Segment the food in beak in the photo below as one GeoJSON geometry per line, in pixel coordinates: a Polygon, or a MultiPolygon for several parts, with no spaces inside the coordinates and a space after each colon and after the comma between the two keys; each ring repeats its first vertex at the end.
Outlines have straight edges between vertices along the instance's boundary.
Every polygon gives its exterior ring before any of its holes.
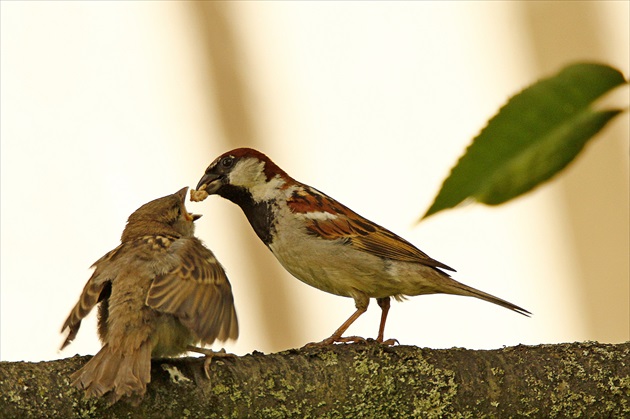
{"type": "Polygon", "coordinates": [[[207,184],[203,184],[198,190],[191,189],[190,193],[191,201],[195,202],[199,202],[204,200],[210,195],[205,191],[207,184]]]}

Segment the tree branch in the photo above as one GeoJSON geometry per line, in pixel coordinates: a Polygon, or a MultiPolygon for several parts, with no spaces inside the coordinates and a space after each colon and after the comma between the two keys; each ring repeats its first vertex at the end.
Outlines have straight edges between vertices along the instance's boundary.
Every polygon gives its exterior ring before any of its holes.
{"type": "Polygon", "coordinates": [[[136,408],[123,401],[108,407],[101,399],[85,399],[81,392],[70,386],[68,376],[89,360],[87,356],[40,363],[0,362],[0,417],[22,418],[61,417],[67,418],[112,417],[148,418],[156,417],[319,417],[513,417],[524,416],[547,417],[630,417],[630,342],[614,345],[587,343],[512,347],[489,351],[460,349],[436,350],[408,346],[386,347],[375,343],[306,348],[267,355],[258,352],[240,357],[213,360],[210,381],[204,377],[202,358],[155,359],[152,364],[152,379],[143,402],[136,408]]]}

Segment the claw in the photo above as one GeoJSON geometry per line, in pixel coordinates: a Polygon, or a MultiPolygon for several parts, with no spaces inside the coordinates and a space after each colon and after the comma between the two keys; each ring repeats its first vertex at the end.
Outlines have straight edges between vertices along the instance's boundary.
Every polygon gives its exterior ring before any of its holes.
{"type": "Polygon", "coordinates": [[[399,341],[396,339],[391,338],[380,342],[376,341],[379,343],[383,345],[390,346],[400,345],[399,341]]]}
{"type": "Polygon", "coordinates": [[[332,336],[319,342],[312,342],[305,345],[305,347],[318,347],[330,345],[336,343],[367,343],[367,339],[357,336],[340,337],[332,336]]]}
{"type": "Polygon", "coordinates": [[[400,345],[399,341],[393,338],[385,340],[371,339],[372,338],[366,339],[358,336],[338,337],[332,336],[319,342],[312,342],[305,345],[304,348],[319,347],[330,345],[337,343],[351,343],[366,344],[375,343],[387,346],[391,346],[400,345]]]}
{"type": "Polygon", "coordinates": [[[201,353],[201,354],[205,355],[204,366],[204,371],[207,378],[210,379],[210,366],[213,358],[217,357],[226,358],[233,358],[237,356],[235,354],[227,353],[224,348],[218,351],[214,351],[209,349],[190,346],[186,349],[191,352],[201,353]]]}

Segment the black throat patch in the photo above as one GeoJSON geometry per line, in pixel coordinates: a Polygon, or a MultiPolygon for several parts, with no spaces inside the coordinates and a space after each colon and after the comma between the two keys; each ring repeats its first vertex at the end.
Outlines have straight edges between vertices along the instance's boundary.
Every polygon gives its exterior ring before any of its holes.
{"type": "Polygon", "coordinates": [[[275,220],[272,211],[272,202],[268,201],[264,201],[256,203],[249,192],[242,188],[229,185],[225,185],[216,193],[238,205],[243,211],[255,232],[265,245],[269,246],[272,241],[275,230],[275,220]]]}

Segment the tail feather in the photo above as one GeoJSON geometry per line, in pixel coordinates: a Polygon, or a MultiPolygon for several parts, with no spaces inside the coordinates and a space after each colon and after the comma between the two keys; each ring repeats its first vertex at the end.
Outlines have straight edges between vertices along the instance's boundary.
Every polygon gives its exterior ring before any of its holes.
{"type": "Polygon", "coordinates": [[[114,403],[124,396],[138,401],[146,393],[146,385],[150,382],[151,354],[150,344],[145,343],[136,350],[128,353],[122,353],[118,351],[113,351],[110,346],[106,345],[85,365],[71,376],[74,386],[85,391],[86,397],[100,397],[106,395],[110,402],[114,403]]]}
{"type": "Polygon", "coordinates": [[[507,301],[484,292],[451,279],[453,283],[451,285],[452,289],[448,291],[448,293],[465,296],[469,296],[481,299],[488,302],[493,303],[516,312],[529,318],[533,314],[525,309],[507,301]]]}

